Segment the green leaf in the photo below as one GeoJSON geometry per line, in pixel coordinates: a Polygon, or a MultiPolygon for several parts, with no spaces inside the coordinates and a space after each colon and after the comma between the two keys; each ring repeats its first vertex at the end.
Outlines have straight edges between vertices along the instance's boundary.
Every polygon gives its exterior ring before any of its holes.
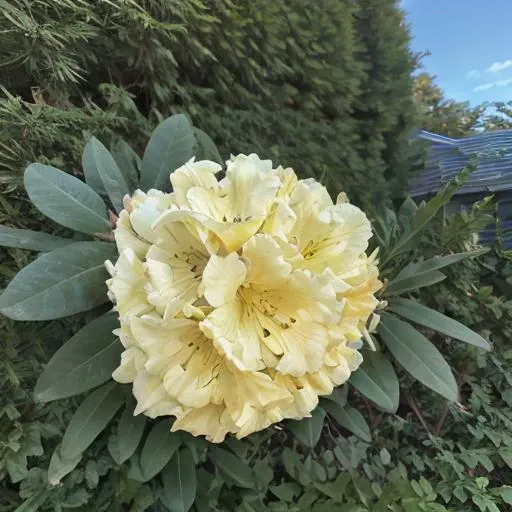
{"type": "Polygon", "coordinates": [[[310,448],[314,448],[319,441],[323,426],[325,414],[323,410],[317,407],[312,413],[312,417],[290,422],[288,424],[288,428],[301,443],[310,448]]]}
{"type": "Polygon", "coordinates": [[[391,281],[384,289],[384,295],[388,297],[425,287],[427,287],[442,281],[446,278],[446,275],[438,271],[432,271],[397,280],[397,279],[391,281]]]}
{"type": "Polygon", "coordinates": [[[117,212],[123,210],[123,197],[129,193],[129,188],[122,173],[113,157],[105,146],[96,137],[91,137],[84,149],[82,157],[82,164],[86,181],[88,185],[99,193],[106,193],[110,199],[117,212]]]}
{"type": "Polygon", "coordinates": [[[465,252],[444,256],[436,256],[427,260],[419,262],[415,262],[408,265],[402,270],[398,274],[393,281],[396,282],[408,278],[438,270],[457,263],[466,259],[480,256],[487,253],[490,250],[487,248],[483,248],[477,250],[465,252]]]}
{"type": "Polygon", "coordinates": [[[254,475],[250,467],[236,456],[229,452],[216,446],[212,446],[211,452],[213,460],[224,478],[238,486],[244,488],[255,489],[255,480],[254,475]]]}
{"type": "Polygon", "coordinates": [[[71,459],[64,458],[61,453],[61,445],[59,444],[54,451],[51,458],[48,470],[48,482],[53,486],[58,485],[63,478],[72,471],[73,471],[83,457],[83,453],[80,453],[71,459]]]}
{"type": "Polygon", "coordinates": [[[141,160],[137,153],[123,140],[121,139],[116,142],[112,148],[111,153],[124,177],[130,193],[131,193],[138,188],[139,176],[139,170],[141,166],[141,160]]]}
{"type": "Polygon", "coordinates": [[[394,211],[388,208],[385,208],[375,219],[373,226],[374,231],[379,241],[379,244],[383,250],[388,249],[392,242],[398,229],[398,223],[396,215],[394,211]]]}
{"type": "Polygon", "coordinates": [[[391,301],[388,309],[413,322],[444,334],[451,337],[490,351],[490,344],[482,337],[478,334],[459,322],[448,317],[415,301],[402,298],[398,298],[391,301]]]}
{"type": "Polygon", "coordinates": [[[107,290],[105,282],[108,277],[104,264],[105,260],[117,258],[117,250],[114,244],[99,242],[77,242],[41,255],[17,274],[0,297],[0,312],[10,318],[17,320],[50,320],[89,310],[107,301],[107,290]]]}
{"type": "Polygon", "coordinates": [[[118,424],[118,430],[117,434],[109,445],[109,451],[116,463],[121,464],[130,458],[135,452],[142,438],[144,431],[147,419],[145,415],[141,414],[134,416],[135,400],[130,396],[118,424]]]}
{"type": "Polygon", "coordinates": [[[189,511],[193,504],[196,496],[197,489],[196,470],[194,460],[191,451],[186,448],[179,449],[162,472],[162,479],[164,487],[163,501],[167,508],[172,512],[185,512],[189,511]]]}
{"type": "Polygon", "coordinates": [[[380,408],[389,412],[395,413],[398,408],[399,402],[399,382],[395,371],[391,363],[387,357],[380,352],[363,351],[363,362],[359,368],[351,376],[349,382],[363,395],[372,401],[380,408]]]}
{"type": "Polygon", "coordinates": [[[51,166],[36,163],[31,165],[25,170],[24,184],[31,201],[42,213],[59,224],[77,231],[91,234],[111,231],[111,225],[107,217],[107,207],[99,195],[87,185],[77,178],[51,166]]]}
{"type": "Polygon", "coordinates": [[[193,129],[194,133],[197,143],[197,160],[208,160],[216,162],[222,165],[223,161],[217,148],[215,144],[211,138],[202,130],[198,128],[194,127],[193,129]]]}
{"type": "Polygon", "coordinates": [[[142,161],[140,183],[141,187],[145,190],[155,188],[164,191],[169,191],[171,187],[170,180],[170,174],[193,157],[195,144],[194,133],[185,115],[179,114],[170,117],[159,124],[153,133],[145,150],[142,161]]]}
{"type": "Polygon", "coordinates": [[[371,442],[371,435],[369,427],[366,421],[360,412],[356,409],[350,406],[342,407],[333,402],[324,402],[321,407],[337,421],[340,425],[367,442],[371,442]]]}
{"type": "Polygon", "coordinates": [[[398,255],[411,249],[413,246],[418,236],[420,236],[423,230],[436,214],[451,198],[466,178],[466,174],[461,174],[461,176],[451,181],[446,187],[427,203],[423,205],[417,210],[412,223],[412,229],[405,232],[392,249],[387,259],[387,261],[398,255]]]}
{"type": "Polygon", "coordinates": [[[290,482],[288,483],[282,483],[279,485],[273,485],[269,487],[269,490],[281,501],[289,503],[293,503],[295,497],[302,491],[301,487],[294,483],[290,482]]]}
{"type": "Polygon", "coordinates": [[[400,224],[402,228],[406,231],[411,231],[412,227],[413,220],[418,209],[418,207],[414,200],[410,197],[407,197],[402,204],[399,209],[397,217],[400,224]]]}
{"type": "Polygon", "coordinates": [[[383,341],[397,361],[416,379],[431,389],[442,395],[450,401],[455,401],[459,398],[457,384],[449,366],[437,349],[428,339],[407,323],[388,313],[382,313],[378,331],[383,341]]]}
{"type": "Polygon", "coordinates": [[[345,406],[347,402],[348,386],[343,385],[338,387],[334,389],[331,395],[327,395],[322,397],[323,400],[329,400],[338,403],[341,407],[345,406]]]}
{"type": "Polygon", "coordinates": [[[144,444],[141,454],[140,461],[140,465],[143,481],[148,481],[156,475],[163,469],[180,446],[182,441],[182,436],[178,433],[174,433],[170,431],[170,424],[169,420],[162,420],[152,428],[144,444]]]}
{"type": "Polygon", "coordinates": [[[35,512],[39,510],[41,506],[45,503],[51,490],[47,488],[44,488],[37,491],[29,498],[25,501],[18,507],[13,512],[35,512]]]}
{"type": "Polygon", "coordinates": [[[510,505],[512,505],[512,487],[510,486],[505,485],[497,489],[497,491],[504,502],[510,505]]]}
{"type": "Polygon", "coordinates": [[[108,313],[87,324],[63,345],[54,355],[39,378],[35,387],[34,394],[36,400],[46,402],[79,394],[98,386],[111,379],[112,372],[119,364],[122,350],[122,346],[117,337],[112,331],[120,326],[116,313],[108,313]]]}
{"type": "Polygon", "coordinates": [[[43,232],[39,232],[23,229],[12,228],[4,226],[0,226],[0,246],[20,249],[31,250],[41,252],[50,251],[73,243],[73,240],[54,236],[43,232]]]}
{"type": "Polygon", "coordinates": [[[512,469],[512,447],[507,447],[505,448],[501,448],[500,453],[499,453],[504,462],[507,464],[510,469],[512,469]]]}
{"type": "Polygon", "coordinates": [[[63,436],[60,454],[65,459],[72,459],[87,449],[101,432],[105,429],[115,414],[122,405],[124,401],[124,395],[119,385],[113,381],[104,385],[90,394],[81,404],[73,416],[63,436]]]}

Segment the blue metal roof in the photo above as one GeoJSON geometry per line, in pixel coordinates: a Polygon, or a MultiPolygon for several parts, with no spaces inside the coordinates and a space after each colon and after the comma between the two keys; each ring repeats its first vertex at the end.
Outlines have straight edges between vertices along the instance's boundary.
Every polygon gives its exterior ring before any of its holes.
{"type": "Polygon", "coordinates": [[[464,138],[454,139],[423,131],[417,132],[416,137],[431,142],[424,170],[411,178],[410,192],[413,197],[420,197],[439,191],[449,181],[472,162],[476,164],[476,169],[471,175],[468,181],[457,193],[462,194],[480,192],[493,192],[512,189],[512,130],[498,130],[500,131],[484,132],[464,138]]]}
{"type": "MultiPolygon", "coordinates": [[[[499,130],[479,133],[471,136],[455,139],[423,131],[417,132],[413,137],[429,141],[429,145],[424,169],[411,178],[410,193],[412,197],[419,198],[431,195],[440,190],[463,169],[472,163],[476,167],[465,184],[456,192],[458,208],[470,207],[475,198],[479,199],[490,194],[496,194],[499,203],[498,214],[502,219],[502,224],[505,246],[512,249],[512,211],[512,130],[499,130]]],[[[482,243],[492,243],[496,237],[495,228],[493,224],[482,231],[479,236],[482,243]]]]}

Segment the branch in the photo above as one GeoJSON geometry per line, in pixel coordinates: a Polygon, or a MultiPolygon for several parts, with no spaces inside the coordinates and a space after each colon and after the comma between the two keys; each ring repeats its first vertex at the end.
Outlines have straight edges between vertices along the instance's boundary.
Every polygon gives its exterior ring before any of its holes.
{"type": "Polygon", "coordinates": [[[414,399],[409,395],[406,395],[408,403],[420,422],[424,429],[430,434],[432,433],[432,430],[426,422],[414,399]]]}
{"type": "Polygon", "coordinates": [[[448,415],[449,411],[449,404],[450,403],[446,402],[439,420],[434,430],[434,433],[438,438],[448,415]]]}

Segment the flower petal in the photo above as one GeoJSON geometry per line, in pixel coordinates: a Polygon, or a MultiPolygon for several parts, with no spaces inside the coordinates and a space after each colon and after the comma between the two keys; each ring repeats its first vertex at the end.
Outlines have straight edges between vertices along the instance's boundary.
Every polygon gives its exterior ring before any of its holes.
{"type": "Polygon", "coordinates": [[[250,308],[246,307],[240,299],[236,299],[213,310],[199,325],[201,329],[213,342],[215,348],[238,368],[244,371],[256,371],[264,368],[260,344],[261,327],[255,319],[250,308]]]}
{"type": "Polygon", "coordinates": [[[211,256],[204,270],[201,285],[201,290],[209,304],[215,307],[221,306],[234,300],[238,289],[245,279],[247,272],[247,268],[240,258],[237,253],[232,253],[225,257],[221,257],[214,255],[211,256]]]}
{"type": "Polygon", "coordinates": [[[177,169],[172,173],[170,178],[173,188],[174,201],[181,207],[186,208],[190,207],[187,197],[189,190],[194,187],[200,187],[208,190],[217,188],[218,184],[215,174],[220,171],[222,167],[217,163],[209,161],[201,161],[195,162],[193,158],[181,167],[177,169]]]}

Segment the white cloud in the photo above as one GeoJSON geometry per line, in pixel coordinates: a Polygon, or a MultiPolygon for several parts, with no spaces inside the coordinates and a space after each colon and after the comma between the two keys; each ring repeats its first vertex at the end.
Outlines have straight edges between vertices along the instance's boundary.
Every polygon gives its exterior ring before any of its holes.
{"type": "Polygon", "coordinates": [[[466,74],[466,78],[471,79],[475,79],[480,78],[481,74],[481,73],[479,70],[475,69],[472,70],[471,70],[466,74]]]}
{"type": "Polygon", "coordinates": [[[490,89],[496,87],[504,87],[512,84],[512,78],[510,79],[505,79],[483,84],[478,86],[473,89],[474,92],[478,92],[490,89]]]}
{"type": "Polygon", "coordinates": [[[502,71],[510,67],[512,67],[512,59],[508,59],[502,62],[495,62],[485,70],[488,73],[494,73],[502,71]]]}
{"type": "Polygon", "coordinates": [[[486,83],[488,84],[483,84],[474,88],[473,91],[476,92],[477,92],[489,89],[494,87],[495,85],[495,83],[486,83]]]}

